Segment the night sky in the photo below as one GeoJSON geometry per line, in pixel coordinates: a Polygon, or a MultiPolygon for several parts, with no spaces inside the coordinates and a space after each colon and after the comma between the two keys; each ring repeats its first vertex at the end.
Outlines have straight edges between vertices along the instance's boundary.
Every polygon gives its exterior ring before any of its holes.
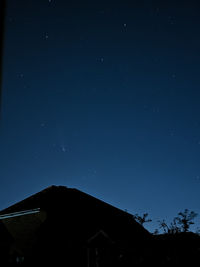
{"type": "Polygon", "coordinates": [[[187,208],[200,214],[200,30],[200,1],[156,1],[142,0],[131,1],[125,0],[117,1],[21,0],[8,0],[7,5],[3,77],[2,113],[0,127],[0,210],[53,184],[76,188],[92,195],[133,214],[142,214],[148,212],[154,223],[145,226],[152,231],[157,227],[157,220],[166,219],[171,221],[179,212],[187,208]]]}

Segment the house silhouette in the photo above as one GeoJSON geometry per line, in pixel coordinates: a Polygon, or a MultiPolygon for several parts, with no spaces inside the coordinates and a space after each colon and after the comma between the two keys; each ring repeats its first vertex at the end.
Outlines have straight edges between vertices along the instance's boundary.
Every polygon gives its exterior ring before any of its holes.
{"type": "Polygon", "coordinates": [[[93,267],[129,266],[134,264],[139,267],[147,250],[149,241],[152,239],[152,235],[138,223],[134,219],[132,215],[100,200],[79,190],[62,186],[51,186],[5,209],[0,212],[0,225],[7,241],[0,241],[2,247],[7,251],[7,263],[13,265],[34,266],[37,264],[55,264],[56,266],[93,267]]]}

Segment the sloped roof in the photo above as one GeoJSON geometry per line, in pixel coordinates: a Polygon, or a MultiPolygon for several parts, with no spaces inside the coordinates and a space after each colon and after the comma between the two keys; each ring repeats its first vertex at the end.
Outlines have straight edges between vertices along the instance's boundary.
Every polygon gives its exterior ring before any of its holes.
{"type": "MultiPolygon", "coordinates": [[[[92,196],[73,188],[68,188],[64,186],[51,186],[15,204],[1,211],[0,210],[0,215],[7,213],[11,213],[20,211],[40,208],[42,210],[46,211],[48,215],[47,217],[51,217],[51,222],[54,221],[54,224],[61,224],[60,228],[63,229],[67,224],[69,229],[64,229],[70,233],[70,229],[77,228],[76,235],[82,235],[82,237],[87,239],[91,236],[96,233],[98,229],[102,229],[109,234],[111,238],[118,236],[121,241],[124,237],[123,236],[129,237],[132,239],[142,239],[150,236],[150,233],[138,223],[134,220],[132,215],[98,199],[92,196]],[[86,237],[83,237],[84,233],[86,237]]],[[[59,231],[59,227],[57,227],[57,231],[59,231]]]]}
{"type": "Polygon", "coordinates": [[[55,205],[54,205],[57,201],[59,196],[63,195],[63,193],[67,193],[68,192],[68,188],[63,186],[53,186],[55,185],[48,187],[41,191],[11,206],[0,211],[0,215],[3,214],[12,213],[21,211],[26,210],[36,209],[40,208],[43,209],[47,209],[51,206],[52,209],[55,205]]]}
{"type": "Polygon", "coordinates": [[[54,209],[59,209],[64,205],[66,208],[66,205],[72,204],[72,201],[74,201],[73,203],[81,201],[87,199],[91,202],[95,202],[95,204],[101,205],[105,208],[114,210],[119,213],[123,213],[123,215],[127,217],[131,216],[132,218],[132,215],[107,203],[94,197],[83,192],[77,189],[65,187],[66,186],[58,186],[52,185],[37,193],[7,208],[0,211],[0,215],[9,213],[20,212],[26,210],[32,210],[40,208],[43,209],[48,210],[49,208],[54,209]]]}

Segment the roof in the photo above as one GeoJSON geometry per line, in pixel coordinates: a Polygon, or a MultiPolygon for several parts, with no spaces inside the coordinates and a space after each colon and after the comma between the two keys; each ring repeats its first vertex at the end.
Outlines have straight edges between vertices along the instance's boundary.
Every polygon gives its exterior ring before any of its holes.
{"type": "Polygon", "coordinates": [[[15,212],[11,213],[5,213],[1,215],[0,216],[0,220],[11,218],[21,216],[32,214],[40,212],[40,210],[38,207],[37,209],[25,210],[15,212]]]}
{"type": "Polygon", "coordinates": [[[122,210],[94,197],[79,190],[74,188],[70,188],[63,186],[58,186],[52,185],[37,193],[11,206],[0,211],[0,216],[6,214],[24,211],[42,209],[48,209],[49,207],[58,209],[62,206],[67,204],[67,200],[71,202],[71,200],[74,200],[73,205],[76,201],[80,201],[84,199],[89,198],[91,203],[91,201],[99,204],[104,206],[104,208],[115,210],[115,212],[123,213],[124,216],[128,217],[132,217],[132,215],[127,212],[122,210]]]}
{"type": "Polygon", "coordinates": [[[0,212],[0,216],[11,213],[14,214],[23,211],[39,209],[46,212],[48,220],[45,227],[52,230],[52,225],[57,225],[54,231],[57,231],[57,235],[63,235],[63,228],[67,235],[71,235],[71,229],[77,229],[73,234],[73,238],[87,239],[87,240],[101,229],[108,233],[111,239],[115,241],[116,239],[125,240],[124,242],[127,242],[127,238],[134,240],[146,238],[151,234],[138,223],[134,220],[132,215],[109,204],[90,195],[73,188],[68,188],[64,186],[51,186],[13,205],[1,211],[0,212]]]}

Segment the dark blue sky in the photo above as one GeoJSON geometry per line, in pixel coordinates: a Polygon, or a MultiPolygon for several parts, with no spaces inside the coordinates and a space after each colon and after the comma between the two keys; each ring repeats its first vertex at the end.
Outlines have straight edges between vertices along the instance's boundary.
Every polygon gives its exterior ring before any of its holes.
{"type": "Polygon", "coordinates": [[[126,209],[131,213],[148,213],[155,223],[148,226],[150,230],[155,230],[158,219],[172,220],[178,212],[187,208],[200,214],[200,84],[200,4],[196,1],[83,1],[45,0],[40,1],[26,0],[8,0],[6,24],[3,87],[3,99],[0,140],[0,210],[52,184],[74,187],[99,198],[122,209],[126,209]]]}

